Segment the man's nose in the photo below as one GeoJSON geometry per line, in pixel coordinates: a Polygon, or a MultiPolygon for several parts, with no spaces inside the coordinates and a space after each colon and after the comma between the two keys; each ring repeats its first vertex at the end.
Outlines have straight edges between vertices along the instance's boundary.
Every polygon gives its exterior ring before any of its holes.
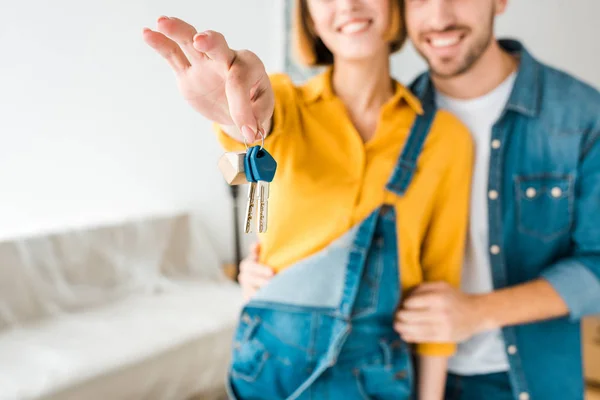
{"type": "Polygon", "coordinates": [[[428,25],[431,30],[442,31],[455,24],[455,14],[453,11],[452,4],[454,0],[429,0],[427,5],[428,25]]]}

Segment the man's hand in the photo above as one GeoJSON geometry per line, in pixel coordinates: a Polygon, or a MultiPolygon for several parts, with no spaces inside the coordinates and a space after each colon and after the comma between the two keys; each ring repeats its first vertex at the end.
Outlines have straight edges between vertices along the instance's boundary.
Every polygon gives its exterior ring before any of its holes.
{"type": "Polygon", "coordinates": [[[439,282],[435,283],[427,283],[420,286],[409,295],[396,315],[395,329],[406,342],[414,343],[435,342],[460,342],[485,329],[485,317],[481,315],[476,296],[465,294],[445,283],[439,282]]]}
{"type": "Polygon", "coordinates": [[[249,142],[253,142],[259,136],[256,132],[264,130],[268,131],[274,108],[274,95],[269,78],[261,61],[255,54],[249,51],[235,51],[230,48],[222,34],[213,31],[197,32],[195,28],[182,20],[170,17],[160,17],[157,22],[157,31],[145,28],[143,34],[145,42],[164,58],[175,73],[179,89],[183,96],[194,109],[210,120],[225,126],[235,125],[249,142]]]}
{"type": "Polygon", "coordinates": [[[569,312],[567,305],[550,283],[543,278],[515,286],[496,290],[489,293],[476,295],[465,294],[445,283],[428,283],[420,286],[410,294],[396,315],[395,328],[405,341],[414,343],[431,342],[458,342],[463,341],[478,333],[503,327],[535,322],[566,316],[569,312]]]}
{"type": "Polygon", "coordinates": [[[267,266],[258,263],[258,259],[260,251],[260,245],[256,242],[252,247],[249,256],[242,261],[240,265],[240,273],[238,277],[238,280],[242,288],[244,298],[246,302],[264,285],[273,277],[274,271],[267,266]]]}

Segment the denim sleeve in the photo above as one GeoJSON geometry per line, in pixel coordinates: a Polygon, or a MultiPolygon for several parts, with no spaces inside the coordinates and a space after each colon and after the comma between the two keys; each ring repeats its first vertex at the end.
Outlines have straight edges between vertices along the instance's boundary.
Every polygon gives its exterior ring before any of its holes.
{"type": "Polygon", "coordinates": [[[572,238],[574,252],[572,257],[560,260],[541,274],[550,283],[564,300],[570,311],[570,318],[575,321],[587,315],[600,314],[600,123],[598,130],[591,134],[584,143],[579,169],[579,182],[577,186],[575,201],[575,223],[572,238]]]}

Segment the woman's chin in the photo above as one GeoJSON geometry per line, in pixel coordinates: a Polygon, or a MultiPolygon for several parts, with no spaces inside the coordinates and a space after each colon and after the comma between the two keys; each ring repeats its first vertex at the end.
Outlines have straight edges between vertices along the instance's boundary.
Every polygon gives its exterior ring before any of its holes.
{"type": "Polygon", "coordinates": [[[357,49],[353,51],[348,51],[337,53],[335,55],[335,62],[358,63],[375,63],[379,61],[383,60],[387,61],[389,54],[384,51],[373,51],[373,48],[369,49],[357,49]]]}

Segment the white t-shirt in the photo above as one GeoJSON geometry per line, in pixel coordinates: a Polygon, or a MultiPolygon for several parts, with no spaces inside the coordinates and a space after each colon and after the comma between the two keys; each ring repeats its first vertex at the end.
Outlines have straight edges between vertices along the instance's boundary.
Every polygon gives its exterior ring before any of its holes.
{"type": "MultiPolygon", "coordinates": [[[[492,274],[488,251],[488,178],[492,128],[500,116],[510,95],[516,76],[514,72],[501,85],[482,97],[466,100],[450,98],[440,93],[436,93],[437,106],[454,114],[469,128],[474,139],[476,150],[470,209],[470,221],[462,280],[462,290],[467,293],[487,293],[493,290],[492,274]]],[[[477,335],[458,345],[457,353],[449,360],[449,370],[455,374],[466,375],[484,374],[507,371],[509,368],[504,341],[500,330],[494,330],[477,335]]]]}

